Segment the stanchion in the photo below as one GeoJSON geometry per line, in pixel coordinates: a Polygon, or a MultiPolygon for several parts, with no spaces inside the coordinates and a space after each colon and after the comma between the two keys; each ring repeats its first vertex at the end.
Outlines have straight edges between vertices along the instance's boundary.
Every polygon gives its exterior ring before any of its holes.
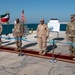
{"type": "Polygon", "coordinates": [[[59,42],[59,32],[57,32],[57,37],[59,42]]]}
{"type": "Polygon", "coordinates": [[[53,50],[52,57],[50,61],[50,62],[54,62],[53,63],[57,62],[57,61],[54,56],[54,39],[53,42],[53,50]]]}

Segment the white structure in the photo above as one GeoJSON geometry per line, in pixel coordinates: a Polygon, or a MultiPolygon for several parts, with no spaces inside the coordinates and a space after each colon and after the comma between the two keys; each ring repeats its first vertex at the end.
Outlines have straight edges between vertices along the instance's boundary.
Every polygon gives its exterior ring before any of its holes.
{"type": "Polygon", "coordinates": [[[49,29],[51,30],[49,31],[55,31],[59,32],[60,30],[60,24],[58,20],[59,19],[52,19],[47,23],[49,24],[47,24],[49,29]]]}

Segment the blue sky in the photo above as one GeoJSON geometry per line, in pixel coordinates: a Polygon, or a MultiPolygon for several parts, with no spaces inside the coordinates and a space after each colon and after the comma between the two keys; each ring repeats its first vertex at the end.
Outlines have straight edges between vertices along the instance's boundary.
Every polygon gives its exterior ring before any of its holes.
{"type": "Polygon", "coordinates": [[[75,0],[0,0],[0,15],[5,13],[8,12],[10,13],[10,18],[11,16],[10,21],[11,22],[13,22],[16,18],[20,18],[22,16],[20,16],[22,9],[25,11],[26,21],[28,23],[39,23],[39,20],[42,18],[46,19],[45,20],[45,22],[47,22],[52,18],[58,18],[60,22],[63,21],[70,21],[70,16],[71,14],[75,14],[75,0]]]}

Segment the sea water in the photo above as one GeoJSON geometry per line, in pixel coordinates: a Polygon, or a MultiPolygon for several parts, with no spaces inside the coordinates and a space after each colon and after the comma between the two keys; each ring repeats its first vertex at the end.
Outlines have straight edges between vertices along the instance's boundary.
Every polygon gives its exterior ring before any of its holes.
{"type": "MultiPolygon", "coordinates": [[[[14,24],[5,24],[1,26],[3,27],[2,35],[3,34],[7,34],[12,33],[12,29],[14,28],[14,24]]],[[[26,26],[30,29],[28,30],[34,29],[32,30],[36,30],[36,29],[38,25],[38,23],[36,24],[24,24],[24,26],[26,26]]],[[[66,25],[68,24],[60,24],[60,31],[66,31],[66,25]]]]}

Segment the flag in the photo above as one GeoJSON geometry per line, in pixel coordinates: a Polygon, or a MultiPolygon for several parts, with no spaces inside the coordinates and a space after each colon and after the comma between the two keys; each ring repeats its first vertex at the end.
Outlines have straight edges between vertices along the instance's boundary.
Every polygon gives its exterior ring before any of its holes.
{"type": "Polygon", "coordinates": [[[10,14],[9,13],[5,13],[7,14],[0,15],[1,21],[1,22],[5,23],[3,22],[8,22],[10,18],[10,14]]]}
{"type": "Polygon", "coordinates": [[[21,20],[23,23],[26,22],[26,19],[24,15],[24,10],[22,10],[21,16],[21,20]]]}

